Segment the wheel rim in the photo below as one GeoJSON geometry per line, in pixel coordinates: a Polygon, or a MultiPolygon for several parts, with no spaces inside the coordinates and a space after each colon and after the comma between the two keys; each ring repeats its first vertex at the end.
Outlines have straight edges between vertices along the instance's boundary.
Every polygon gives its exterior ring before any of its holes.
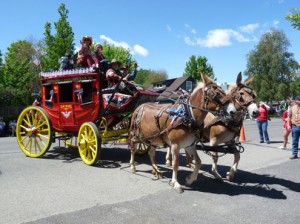
{"type": "Polygon", "coordinates": [[[99,132],[95,124],[90,122],[88,122],[81,125],[78,135],[78,147],[80,156],[84,163],[88,165],[92,165],[96,163],[98,159],[100,152],[100,139],[99,132]]]}
{"type": "Polygon", "coordinates": [[[147,154],[148,151],[150,147],[150,145],[142,143],[137,143],[136,146],[137,147],[136,150],[136,154],[139,155],[143,155],[147,154]]]}
{"type": "Polygon", "coordinates": [[[23,153],[30,157],[39,157],[45,154],[50,147],[52,142],[52,129],[50,120],[48,115],[46,111],[39,107],[30,106],[32,107],[28,107],[22,111],[18,119],[16,127],[16,135],[18,143],[23,153]]]}

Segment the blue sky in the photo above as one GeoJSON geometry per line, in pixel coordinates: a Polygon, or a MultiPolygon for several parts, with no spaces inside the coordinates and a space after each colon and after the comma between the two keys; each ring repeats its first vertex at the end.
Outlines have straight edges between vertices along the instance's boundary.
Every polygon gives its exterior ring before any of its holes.
{"type": "Polygon", "coordinates": [[[60,17],[57,10],[61,3],[64,3],[69,11],[69,21],[75,35],[75,44],[79,48],[82,36],[88,35],[93,37],[94,42],[101,43],[106,40],[111,44],[131,49],[134,59],[139,63],[139,68],[166,71],[169,78],[181,77],[190,56],[205,56],[213,67],[218,83],[225,82],[230,83],[235,81],[238,73],[246,70],[246,56],[258,43],[262,35],[272,27],[283,30],[291,44],[288,51],[294,54],[295,59],[300,63],[300,31],[294,29],[285,17],[292,8],[300,9],[299,0],[177,0],[90,0],[86,2],[70,0],[59,1],[53,0],[49,1],[29,0],[11,0],[9,1],[1,1],[0,26],[1,34],[0,49],[4,54],[12,42],[20,40],[38,40],[43,38],[44,27],[46,22],[50,22],[52,26],[52,33],[55,33],[54,24],[60,17]]]}

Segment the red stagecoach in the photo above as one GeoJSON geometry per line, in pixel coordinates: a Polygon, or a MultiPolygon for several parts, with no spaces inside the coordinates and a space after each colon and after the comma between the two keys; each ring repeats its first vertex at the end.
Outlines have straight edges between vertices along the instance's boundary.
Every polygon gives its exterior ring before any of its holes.
{"type": "MultiPolygon", "coordinates": [[[[52,143],[56,140],[62,140],[69,146],[78,148],[80,156],[84,162],[89,165],[95,164],[99,158],[102,143],[112,142],[116,142],[128,144],[128,135],[131,115],[136,107],[145,102],[156,101],[158,94],[149,91],[137,90],[128,94],[123,94],[114,89],[105,88],[106,82],[101,72],[90,72],[85,70],[67,71],[69,70],[46,73],[41,72],[41,89],[40,100],[36,103],[24,109],[18,117],[16,132],[17,140],[22,151],[29,157],[41,157],[48,151],[52,143]]],[[[139,145],[140,152],[147,151],[147,145],[139,145]]]]}

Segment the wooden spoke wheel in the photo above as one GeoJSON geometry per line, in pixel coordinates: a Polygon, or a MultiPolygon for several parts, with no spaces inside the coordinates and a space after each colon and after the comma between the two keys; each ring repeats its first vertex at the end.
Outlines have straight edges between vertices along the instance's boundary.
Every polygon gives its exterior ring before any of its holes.
{"type": "Polygon", "coordinates": [[[148,144],[141,143],[137,143],[136,145],[137,149],[136,147],[136,153],[134,154],[139,155],[145,155],[147,154],[150,147],[150,145],[148,144]]]}
{"type": "Polygon", "coordinates": [[[53,136],[52,135],[52,127],[50,119],[48,114],[45,110],[40,107],[35,106],[31,106],[24,109],[19,116],[16,127],[16,137],[19,145],[24,154],[30,157],[34,158],[43,156],[47,152],[51,145],[53,136]]]}
{"type": "Polygon", "coordinates": [[[100,155],[101,145],[101,139],[99,133],[99,131],[94,123],[90,122],[86,122],[81,125],[78,135],[78,147],[80,156],[84,163],[88,165],[94,165],[97,161],[100,155]]]}

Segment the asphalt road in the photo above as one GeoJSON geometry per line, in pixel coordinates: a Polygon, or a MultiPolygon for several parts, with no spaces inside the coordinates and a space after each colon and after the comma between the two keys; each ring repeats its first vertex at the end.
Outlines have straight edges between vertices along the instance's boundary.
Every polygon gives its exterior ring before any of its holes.
{"type": "MultiPolygon", "coordinates": [[[[115,146],[105,146],[101,159],[95,168],[85,165],[81,160],[76,151],[69,149],[59,148],[56,143],[44,157],[36,159],[26,157],[19,148],[15,138],[0,138],[0,224],[31,223],[127,223],[217,223],[265,223],[298,223],[300,218],[299,196],[300,188],[300,177],[299,173],[300,159],[292,161],[288,159],[291,154],[290,150],[283,150],[276,148],[282,145],[282,121],[274,118],[269,124],[270,145],[259,143],[258,133],[255,122],[247,120],[244,122],[246,142],[242,143],[246,151],[242,153],[238,171],[233,182],[229,182],[224,179],[224,183],[216,182],[210,173],[211,165],[211,158],[202,151],[198,151],[202,161],[202,165],[197,181],[190,187],[184,187],[184,193],[178,195],[168,184],[171,178],[172,170],[164,165],[165,149],[160,149],[157,153],[157,161],[163,172],[165,178],[157,180],[152,177],[149,156],[137,157],[137,174],[132,174],[128,166],[130,157],[129,152],[125,147],[115,146]]],[[[219,158],[219,173],[224,177],[233,161],[233,156],[229,154],[219,158]]],[[[191,171],[185,167],[185,159],[182,153],[180,161],[179,181],[183,184],[186,177],[191,171]]]]}

